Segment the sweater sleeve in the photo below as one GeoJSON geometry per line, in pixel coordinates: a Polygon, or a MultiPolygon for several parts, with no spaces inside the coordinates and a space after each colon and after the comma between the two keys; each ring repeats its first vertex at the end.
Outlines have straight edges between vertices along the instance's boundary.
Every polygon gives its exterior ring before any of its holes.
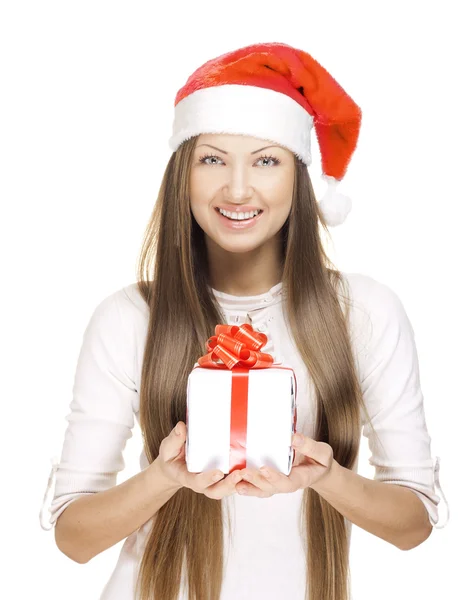
{"type": "Polygon", "coordinates": [[[131,437],[134,423],[134,404],[136,400],[137,392],[133,379],[133,338],[130,332],[131,324],[123,321],[118,291],[103,299],[95,309],[84,332],[75,374],[69,413],[66,418],[68,424],[66,429],[60,462],[53,467],[56,474],[55,490],[50,508],[51,516],[48,522],[54,527],[58,518],[66,508],[80,496],[103,491],[114,486],[117,480],[117,473],[124,468],[123,451],[127,441],[131,437]]]}
{"type": "Polygon", "coordinates": [[[364,399],[375,433],[363,415],[363,435],[367,438],[371,455],[370,464],[375,467],[374,480],[408,487],[419,497],[427,510],[431,524],[435,526],[439,519],[438,510],[440,498],[435,491],[435,481],[438,486],[439,456],[435,464],[431,452],[431,440],[427,428],[424,410],[424,400],[420,383],[419,364],[413,329],[401,300],[393,290],[383,283],[372,280],[365,303],[369,309],[367,325],[369,334],[364,352],[361,385],[364,399]]]}

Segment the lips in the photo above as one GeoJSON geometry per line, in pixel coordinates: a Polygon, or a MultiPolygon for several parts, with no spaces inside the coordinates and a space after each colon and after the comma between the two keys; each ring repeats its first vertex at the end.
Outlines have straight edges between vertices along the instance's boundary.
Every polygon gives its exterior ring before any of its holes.
{"type": "Polygon", "coordinates": [[[241,230],[250,228],[254,227],[261,218],[263,214],[263,210],[255,216],[250,218],[244,219],[231,219],[221,214],[217,208],[216,210],[217,216],[221,224],[226,228],[230,230],[241,230]]]}

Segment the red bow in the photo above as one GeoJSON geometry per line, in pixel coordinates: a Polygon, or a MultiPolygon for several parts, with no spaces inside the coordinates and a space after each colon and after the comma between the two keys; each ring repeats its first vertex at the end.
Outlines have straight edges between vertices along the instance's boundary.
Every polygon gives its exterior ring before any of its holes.
{"type": "Polygon", "coordinates": [[[272,355],[257,351],[267,342],[267,336],[254,330],[249,324],[238,325],[217,324],[215,328],[215,335],[207,340],[207,354],[198,359],[199,366],[205,368],[231,369],[235,368],[256,369],[267,368],[273,365],[274,359],[272,355]]]}

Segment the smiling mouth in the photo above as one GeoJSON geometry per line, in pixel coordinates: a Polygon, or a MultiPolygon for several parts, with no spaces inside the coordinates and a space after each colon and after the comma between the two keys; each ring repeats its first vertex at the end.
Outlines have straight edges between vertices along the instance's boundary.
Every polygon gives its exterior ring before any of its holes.
{"type": "MultiPolygon", "coordinates": [[[[244,216],[241,218],[233,218],[230,216],[225,215],[227,214],[223,214],[218,207],[214,209],[216,210],[216,212],[225,218],[229,220],[234,222],[249,221],[256,217],[260,215],[263,211],[262,209],[256,209],[258,210],[257,214],[253,214],[257,211],[252,211],[250,216],[246,217],[244,216]]],[[[245,215],[247,213],[236,212],[237,216],[241,214],[245,215]]]]}

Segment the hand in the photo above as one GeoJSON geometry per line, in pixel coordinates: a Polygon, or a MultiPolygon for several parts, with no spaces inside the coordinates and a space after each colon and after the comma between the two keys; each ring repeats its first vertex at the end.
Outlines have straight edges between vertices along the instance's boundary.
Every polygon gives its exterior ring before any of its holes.
{"type": "Polygon", "coordinates": [[[277,493],[290,493],[311,486],[328,477],[331,471],[338,463],[334,460],[332,447],[328,444],[323,442],[318,442],[301,434],[294,434],[292,447],[297,451],[290,474],[287,476],[276,470],[266,466],[259,470],[247,468],[240,471],[244,480],[237,485],[236,489],[239,494],[254,496],[264,498],[269,497],[277,493]],[[269,472],[269,477],[265,477],[262,471],[263,468],[269,472]],[[301,438],[302,444],[297,443],[301,438]]]}
{"type": "Polygon", "coordinates": [[[186,424],[180,421],[167,437],[162,440],[159,450],[159,455],[150,466],[154,470],[174,488],[187,487],[198,493],[202,493],[210,498],[218,500],[236,492],[236,483],[242,480],[241,472],[236,470],[225,477],[223,472],[216,469],[195,473],[188,472],[185,457],[186,424]],[[179,435],[175,433],[176,428],[179,435]]]}

